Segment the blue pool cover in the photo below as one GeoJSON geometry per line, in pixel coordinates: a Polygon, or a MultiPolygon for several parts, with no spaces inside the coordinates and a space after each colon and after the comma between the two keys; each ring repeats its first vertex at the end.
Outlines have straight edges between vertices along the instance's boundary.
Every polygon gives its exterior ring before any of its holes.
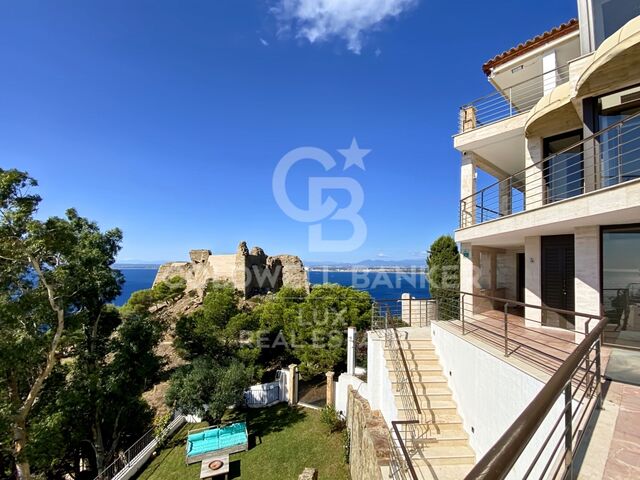
{"type": "Polygon", "coordinates": [[[225,427],[212,429],[188,435],[187,444],[187,456],[194,456],[216,451],[247,443],[247,431],[245,422],[240,422],[225,427]]]}

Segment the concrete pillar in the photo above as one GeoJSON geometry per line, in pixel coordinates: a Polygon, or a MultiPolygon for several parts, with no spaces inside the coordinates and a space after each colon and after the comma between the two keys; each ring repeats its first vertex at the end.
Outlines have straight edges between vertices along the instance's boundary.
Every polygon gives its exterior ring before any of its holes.
{"type": "Polygon", "coordinates": [[[477,125],[476,110],[475,106],[468,106],[460,108],[460,124],[461,132],[464,132],[475,129],[477,125]]]}
{"type": "Polygon", "coordinates": [[[335,406],[335,390],[334,377],[335,373],[332,371],[326,373],[326,404],[328,405],[335,406]]]}
{"type": "MultiPolygon", "coordinates": [[[[541,271],[541,236],[533,236],[531,237],[525,237],[525,303],[536,306],[542,306],[541,271]]],[[[542,320],[541,309],[529,307],[525,307],[525,325],[529,327],[540,327],[542,320]]]]}
{"type": "Polygon", "coordinates": [[[408,293],[401,293],[401,299],[402,299],[400,303],[401,307],[401,318],[402,322],[410,326],[411,326],[410,305],[411,295],[408,293]]]}
{"type": "MultiPolygon", "coordinates": [[[[600,267],[600,231],[599,226],[576,227],[574,234],[575,250],[575,311],[590,314],[599,315],[601,310],[601,301],[600,294],[601,290],[600,267]]],[[[576,316],[575,323],[576,341],[581,340],[586,332],[587,317],[576,316]]],[[[596,321],[591,320],[588,328],[594,328],[596,321]]]]}
{"type": "Polygon", "coordinates": [[[288,384],[289,399],[287,400],[290,406],[297,405],[298,401],[298,367],[294,364],[289,365],[288,384]]]}
{"type": "Polygon", "coordinates": [[[347,334],[347,374],[351,375],[355,375],[356,357],[356,327],[348,327],[347,334]]]}
{"type": "Polygon", "coordinates": [[[552,91],[556,87],[557,83],[557,71],[556,73],[557,66],[556,51],[552,49],[552,51],[545,53],[542,59],[543,75],[543,94],[546,95],[552,91]]]}
{"type": "Polygon", "coordinates": [[[512,188],[510,178],[499,181],[499,212],[501,216],[506,216],[512,214],[512,188]]]}
{"type": "Polygon", "coordinates": [[[462,154],[461,175],[461,195],[460,197],[462,201],[460,211],[460,225],[462,228],[470,226],[475,223],[475,199],[468,197],[476,192],[476,164],[475,157],[471,152],[466,152],[462,154]]]}
{"type": "Polygon", "coordinates": [[[530,210],[544,205],[544,190],[543,167],[540,163],[543,158],[543,141],[541,137],[525,138],[525,166],[527,169],[526,173],[525,196],[525,209],[530,210]]]}
{"type": "MultiPolygon", "coordinates": [[[[466,293],[475,293],[479,287],[478,283],[479,279],[479,273],[478,252],[474,250],[472,244],[468,243],[461,244],[460,267],[460,291],[466,293]]],[[[461,303],[461,307],[465,312],[472,313],[474,306],[474,300],[472,296],[466,295],[464,299],[464,304],[461,303]]],[[[437,313],[446,315],[446,305],[437,313]]]]}

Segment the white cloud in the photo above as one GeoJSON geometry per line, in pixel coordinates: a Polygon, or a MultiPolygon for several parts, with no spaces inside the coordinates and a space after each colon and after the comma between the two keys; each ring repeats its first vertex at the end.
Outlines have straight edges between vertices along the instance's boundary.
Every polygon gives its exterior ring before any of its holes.
{"type": "Polygon", "coordinates": [[[269,46],[269,42],[266,40],[262,38],[259,38],[260,43],[264,46],[269,46]]]}
{"type": "Polygon", "coordinates": [[[362,48],[363,36],[366,31],[380,27],[383,22],[399,15],[403,12],[417,4],[419,0],[278,0],[273,10],[280,23],[281,30],[286,31],[291,28],[295,31],[297,36],[305,38],[312,43],[333,38],[340,38],[346,41],[348,49],[359,55],[362,48]]]}
{"type": "Polygon", "coordinates": [[[384,258],[388,256],[383,252],[379,252],[378,254],[377,252],[377,257],[382,258],[384,258]]]}

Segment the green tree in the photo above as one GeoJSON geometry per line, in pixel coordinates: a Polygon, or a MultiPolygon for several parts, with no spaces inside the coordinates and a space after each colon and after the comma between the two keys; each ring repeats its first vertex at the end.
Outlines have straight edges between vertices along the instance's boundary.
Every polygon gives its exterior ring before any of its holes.
{"type": "Polygon", "coordinates": [[[210,282],[207,288],[202,306],[190,315],[181,317],[176,323],[176,339],[174,343],[179,353],[186,359],[191,359],[203,356],[220,359],[236,356],[252,364],[257,356],[257,352],[251,351],[244,341],[246,332],[255,330],[259,324],[256,317],[251,311],[240,311],[238,304],[241,297],[230,282],[210,282]]]}
{"type": "Polygon", "coordinates": [[[439,315],[443,318],[457,318],[458,312],[458,303],[460,283],[459,262],[460,262],[458,249],[454,239],[448,235],[443,235],[434,241],[430,248],[430,253],[427,259],[427,276],[429,283],[429,287],[432,298],[438,302],[439,310],[439,315]]]}
{"type": "Polygon", "coordinates": [[[66,356],[73,341],[73,334],[84,327],[84,322],[119,294],[122,281],[121,273],[111,268],[120,247],[122,235],[118,229],[102,232],[96,224],[78,216],[74,209],[67,210],[65,218],[52,217],[42,222],[34,217],[41,198],[30,192],[38,183],[24,172],[0,169],[0,396],[0,405],[7,406],[3,411],[11,430],[12,452],[18,479],[31,478],[31,468],[27,452],[31,414],[42,395],[46,383],[61,358],[66,356]]]}
{"type": "Polygon", "coordinates": [[[300,371],[305,375],[313,376],[333,369],[346,360],[346,328],[354,325],[358,330],[368,328],[370,324],[371,312],[371,297],[367,292],[359,291],[352,288],[334,284],[326,284],[315,287],[300,306],[298,314],[293,322],[288,323],[285,327],[286,336],[294,347],[293,353],[300,362],[300,371]]]}
{"type": "Polygon", "coordinates": [[[210,358],[203,357],[195,359],[190,365],[182,367],[172,377],[166,397],[167,404],[182,411],[183,413],[201,416],[213,424],[220,421],[227,407],[240,404],[243,399],[243,392],[250,386],[253,379],[254,373],[252,368],[244,366],[241,362],[234,360],[227,364],[220,364],[210,358]]]}

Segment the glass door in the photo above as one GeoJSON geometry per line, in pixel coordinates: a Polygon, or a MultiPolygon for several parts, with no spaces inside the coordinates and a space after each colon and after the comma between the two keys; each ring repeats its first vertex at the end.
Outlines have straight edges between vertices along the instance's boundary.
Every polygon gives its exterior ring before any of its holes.
{"type": "Polygon", "coordinates": [[[604,308],[604,312],[609,321],[605,334],[605,340],[610,343],[631,347],[640,348],[640,226],[622,226],[620,227],[605,227],[602,231],[602,301],[604,308]]]}
{"type": "Polygon", "coordinates": [[[600,187],[605,187],[640,178],[640,115],[634,116],[640,112],[640,87],[634,87],[605,96],[598,99],[597,110],[598,132],[623,120],[629,120],[623,124],[601,134],[598,138],[600,146],[600,187]]]}
{"type": "Polygon", "coordinates": [[[582,144],[578,143],[584,138],[581,130],[543,139],[544,141],[544,153],[545,161],[543,167],[543,173],[545,188],[545,204],[573,197],[582,194],[584,190],[583,173],[583,155],[582,144]]]}

